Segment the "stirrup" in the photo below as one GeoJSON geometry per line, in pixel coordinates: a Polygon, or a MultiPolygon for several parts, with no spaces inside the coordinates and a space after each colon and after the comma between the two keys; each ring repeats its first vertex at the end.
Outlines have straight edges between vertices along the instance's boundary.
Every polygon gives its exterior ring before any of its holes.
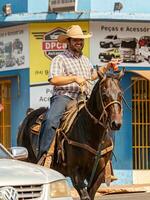
{"type": "Polygon", "coordinates": [[[43,166],[44,165],[44,161],[47,155],[45,152],[41,157],[37,163],[38,165],[42,165],[43,166]]]}

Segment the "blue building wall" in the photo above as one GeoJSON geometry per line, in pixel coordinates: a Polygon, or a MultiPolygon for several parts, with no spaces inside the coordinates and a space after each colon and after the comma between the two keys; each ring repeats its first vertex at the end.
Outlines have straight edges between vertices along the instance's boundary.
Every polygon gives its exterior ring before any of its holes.
{"type": "Polygon", "coordinates": [[[18,125],[20,124],[21,120],[23,120],[25,116],[26,110],[29,106],[29,100],[30,102],[29,93],[29,69],[23,69],[21,70],[14,70],[10,71],[0,72],[0,77],[3,76],[1,77],[8,76],[5,79],[11,80],[12,83],[11,88],[12,86],[11,95],[11,132],[12,130],[11,134],[12,138],[11,137],[12,146],[15,146],[16,144],[16,138],[18,130],[18,125]],[[16,78],[19,77],[19,79],[16,78]]]}
{"type": "MultiPolygon", "coordinates": [[[[105,0],[101,1],[97,0],[77,0],[77,11],[79,12],[48,12],[48,6],[49,0],[29,0],[31,1],[27,0],[22,1],[18,0],[10,0],[9,3],[11,3],[13,8],[13,14],[6,17],[6,16],[2,15],[2,10],[1,8],[0,11],[0,25],[3,26],[9,25],[11,24],[24,23],[32,21],[32,22],[37,21],[41,21],[45,22],[45,21],[78,20],[123,20],[130,21],[128,20],[137,21],[150,21],[150,14],[149,10],[150,6],[150,1],[144,0],[143,1],[139,0],[120,0],[120,1],[123,5],[123,9],[119,12],[114,12],[114,6],[115,0],[105,0]],[[15,13],[21,13],[23,12],[27,13],[26,14],[19,15],[21,14],[16,15],[15,13]]],[[[4,4],[9,2],[6,0],[1,0],[0,3],[0,9],[4,4]]]]}
{"type": "Polygon", "coordinates": [[[23,1],[19,0],[0,0],[0,14],[3,14],[3,10],[2,9],[5,4],[8,3],[12,5],[12,12],[14,13],[18,13],[27,12],[28,4],[28,0],[21,0],[23,1]]]}
{"type": "MultiPolygon", "coordinates": [[[[1,0],[0,3],[0,14],[3,14],[2,8],[4,4],[9,3],[12,5],[12,9],[13,13],[22,13],[26,12],[31,13],[35,13],[40,12],[38,13],[44,12],[48,12],[48,8],[49,0],[22,0],[24,1],[16,0],[1,0]]],[[[114,0],[106,0],[102,1],[96,0],[77,0],[77,10],[88,11],[92,11],[92,12],[96,11],[103,12],[113,12],[114,7],[114,3],[118,1],[114,0]]],[[[122,13],[126,13],[130,14],[137,13],[141,13],[146,14],[144,13],[149,13],[150,3],[150,1],[144,0],[143,1],[139,0],[120,0],[119,3],[120,1],[123,5],[123,9],[119,12],[122,13]]]]}
{"type": "Polygon", "coordinates": [[[78,11],[90,11],[91,9],[91,0],[76,0],[76,7],[78,11]]]}
{"type": "MultiPolygon", "coordinates": [[[[127,184],[131,184],[133,181],[132,172],[133,168],[132,164],[133,160],[132,155],[132,111],[130,111],[128,107],[124,102],[123,105],[123,120],[121,130],[114,133],[115,141],[115,146],[114,153],[115,157],[113,157],[113,166],[115,170],[115,175],[119,178],[118,181],[115,181],[115,184],[120,184],[122,183],[127,184]]],[[[126,90],[124,94],[124,97],[126,101],[130,108],[132,108],[132,95],[131,86],[127,91],[126,88],[128,88],[130,86],[131,82],[131,77],[134,75],[131,73],[125,73],[125,76],[122,78],[121,85],[123,89],[123,91],[126,90]]]]}
{"type": "Polygon", "coordinates": [[[28,12],[30,13],[34,12],[32,13],[37,12],[48,12],[48,10],[49,0],[28,0],[28,12]]]}
{"type": "Polygon", "coordinates": [[[12,12],[13,14],[18,13],[27,13],[25,12],[29,13],[44,12],[48,12],[48,4],[49,0],[0,0],[0,12],[1,16],[3,14],[3,10],[2,9],[4,5],[8,3],[11,4],[12,8],[12,12]]]}
{"type": "Polygon", "coordinates": [[[102,0],[104,1],[96,0],[77,0],[77,9],[83,11],[87,11],[87,10],[91,11],[108,12],[112,12],[114,9],[114,4],[115,2],[119,2],[122,3],[123,7],[123,9],[119,12],[130,13],[149,13],[150,3],[150,1],[144,0],[143,1],[139,0],[118,0],[120,1],[112,0],[102,0]]]}

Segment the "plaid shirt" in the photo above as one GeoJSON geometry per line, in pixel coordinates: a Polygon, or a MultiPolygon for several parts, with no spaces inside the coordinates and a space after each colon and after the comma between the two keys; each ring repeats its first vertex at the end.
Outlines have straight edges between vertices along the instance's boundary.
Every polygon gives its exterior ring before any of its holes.
{"type": "MultiPolygon", "coordinates": [[[[79,57],[75,57],[72,53],[67,50],[66,50],[61,54],[59,55],[54,58],[51,64],[50,74],[49,75],[49,79],[53,78],[55,76],[67,76],[72,75],[83,77],[86,79],[91,79],[91,75],[93,71],[93,67],[88,58],[83,55],[82,55],[79,57]]],[[[79,86],[77,83],[73,82],[73,83],[61,86],[54,86],[53,89],[53,95],[66,95],[72,98],[77,98],[79,94],[81,91],[79,86]]],[[[91,84],[87,82],[86,93],[87,96],[89,96],[91,92],[91,84]]]]}

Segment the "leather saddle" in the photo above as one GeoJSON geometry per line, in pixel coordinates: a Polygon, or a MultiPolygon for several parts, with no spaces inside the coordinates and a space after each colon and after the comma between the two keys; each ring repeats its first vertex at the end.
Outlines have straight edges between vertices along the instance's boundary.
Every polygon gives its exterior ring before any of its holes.
{"type": "MultiPolygon", "coordinates": [[[[84,101],[82,100],[76,101],[78,100],[72,100],[67,106],[65,111],[61,120],[61,125],[60,123],[61,130],[65,133],[67,133],[69,130],[72,124],[78,113],[84,106],[84,101]]],[[[30,127],[31,131],[31,133],[38,135],[40,134],[42,123],[45,119],[46,112],[43,113],[37,117],[37,118],[34,124],[30,127]]],[[[32,111],[27,112],[28,116],[33,110],[30,110],[32,111]]]]}
{"type": "Polygon", "coordinates": [[[60,127],[61,131],[62,131],[66,134],[70,129],[72,124],[76,117],[78,113],[84,106],[84,101],[82,100],[76,101],[78,100],[73,100],[67,105],[66,110],[67,111],[65,111],[61,120],[60,127]]]}
{"type": "Polygon", "coordinates": [[[67,105],[66,110],[63,115],[59,128],[57,128],[56,133],[56,135],[50,147],[46,156],[45,162],[44,166],[49,167],[51,164],[53,153],[54,155],[55,142],[57,142],[57,149],[56,151],[57,153],[56,158],[57,156],[57,161],[58,163],[63,162],[61,163],[65,164],[65,156],[64,147],[64,143],[65,137],[64,139],[64,134],[67,135],[79,111],[84,107],[85,103],[84,103],[85,101],[81,99],[82,100],[73,100],[67,105]]]}
{"type": "Polygon", "coordinates": [[[37,117],[36,121],[35,122],[30,128],[32,134],[39,135],[41,130],[42,124],[42,123],[45,119],[46,112],[43,113],[37,117]]]}

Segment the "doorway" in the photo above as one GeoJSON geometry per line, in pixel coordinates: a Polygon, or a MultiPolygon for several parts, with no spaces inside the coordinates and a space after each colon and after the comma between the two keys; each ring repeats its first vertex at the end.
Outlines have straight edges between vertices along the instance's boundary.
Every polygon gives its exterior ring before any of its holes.
{"type": "Polygon", "coordinates": [[[0,103],[3,107],[3,110],[1,110],[0,115],[0,143],[1,143],[7,148],[9,148],[11,145],[11,81],[9,80],[4,80],[0,81],[0,103]]]}

